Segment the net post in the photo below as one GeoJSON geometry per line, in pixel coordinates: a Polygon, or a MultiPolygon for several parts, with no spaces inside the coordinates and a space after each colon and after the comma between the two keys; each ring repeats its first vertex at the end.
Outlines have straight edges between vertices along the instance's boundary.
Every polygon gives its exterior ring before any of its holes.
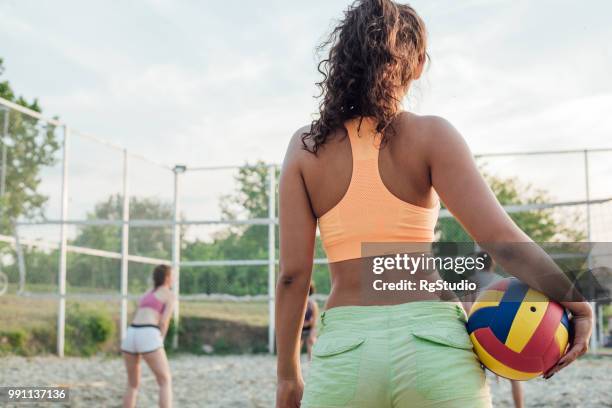
{"type": "Polygon", "coordinates": [[[120,337],[123,341],[127,329],[128,313],[128,292],[129,254],[129,211],[130,200],[129,196],[128,175],[129,158],[127,149],[123,150],[123,184],[122,199],[123,203],[122,210],[122,219],[123,223],[121,229],[122,234],[121,243],[121,298],[120,337]]]}
{"type": "Polygon", "coordinates": [[[595,326],[597,331],[598,344],[604,344],[605,342],[604,325],[604,321],[603,317],[604,315],[603,306],[600,304],[597,305],[597,310],[596,314],[598,318],[598,324],[595,326]]]}
{"type": "MultiPolygon", "coordinates": [[[[591,253],[593,246],[591,242],[592,237],[591,230],[590,186],[589,157],[589,152],[586,148],[583,152],[584,171],[585,181],[585,192],[587,204],[586,205],[586,225],[587,241],[590,247],[587,259],[588,269],[591,270],[593,269],[591,253]]],[[[591,301],[591,305],[593,312],[593,327],[597,329],[597,314],[598,316],[597,304],[595,301],[591,301]]],[[[597,351],[598,347],[598,341],[596,333],[590,337],[590,350],[593,352],[597,351]]]]}
{"type": "Polygon", "coordinates": [[[6,191],[7,175],[6,177],[7,167],[7,140],[9,128],[9,111],[7,107],[2,107],[1,109],[3,113],[3,123],[1,139],[2,149],[1,153],[0,184],[0,199],[3,198],[6,191]]]}
{"type": "Polygon", "coordinates": [[[59,252],[58,289],[59,298],[58,303],[57,330],[57,354],[60,358],[64,356],[65,336],[66,289],[67,253],[67,244],[66,221],[68,217],[68,173],[69,145],[70,129],[64,124],[63,129],[64,136],[63,141],[62,170],[61,205],[61,216],[59,252]]]}
{"type": "Polygon", "coordinates": [[[181,232],[179,223],[180,219],[180,175],[184,173],[187,169],[185,165],[177,165],[173,168],[174,178],[173,207],[173,222],[172,245],[172,268],[174,276],[174,289],[176,297],[176,301],[173,313],[174,325],[175,330],[174,331],[172,341],[172,348],[177,350],[179,343],[179,324],[180,312],[179,308],[180,304],[179,300],[180,294],[180,283],[181,237],[180,232],[181,232]]]}
{"type": "Polygon", "coordinates": [[[17,264],[19,272],[19,285],[18,289],[17,294],[21,295],[25,292],[26,274],[25,264],[23,250],[20,240],[19,236],[18,227],[16,223],[14,223],[13,228],[14,239],[15,245],[15,250],[17,258],[17,264]]]}
{"type": "Polygon", "coordinates": [[[271,355],[275,350],[275,292],[276,270],[276,244],[275,240],[276,218],[276,168],[273,164],[268,167],[268,179],[269,183],[268,200],[268,305],[269,319],[268,342],[268,350],[271,355]]]}

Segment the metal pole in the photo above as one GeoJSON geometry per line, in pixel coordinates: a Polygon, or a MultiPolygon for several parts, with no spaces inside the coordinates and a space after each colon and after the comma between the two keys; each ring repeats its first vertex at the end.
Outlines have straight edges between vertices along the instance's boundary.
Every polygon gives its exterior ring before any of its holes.
{"type": "Polygon", "coordinates": [[[1,171],[0,178],[0,199],[3,198],[6,191],[6,185],[7,175],[6,177],[7,169],[7,139],[9,126],[9,113],[8,109],[4,108],[3,111],[3,125],[1,141],[2,143],[1,164],[2,163],[0,171],[1,171]]]}
{"type": "MultiPolygon", "coordinates": [[[[65,329],[66,287],[67,250],[66,224],[62,223],[60,227],[59,260],[58,287],[59,297],[57,323],[57,353],[59,357],[64,357],[65,329]]],[[[68,218],[68,158],[69,138],[70,132],[68,127],[64,126],[62,169],[61,210],[61,216],[62,222],[68,218]]]]}
{"type": "MultiPolygon", "coordinates": [[[[0,136],[0,141],[2,145],[0,175],[0,228],[2,228],[2,224],[4,221],[4,214],[3,209],[5,205],[3,202],[6,190],[7,154],[8,128],[9,112],[7,108],[3,107],[3,124],[2,133],[0,136]]],[[[17,255],[19,259],[19,245],[16,225],[14,225],[13,229],[16,240],[17,255]]],[[[20,269],[20,287],[17,293],[21,293],[23,286],[21,285],[23,276],[21,267],[20,269]]]]}
{"type": "MultiPolygon", "coordinates": [[[[591,241],[591,211],[589,202],[590,200],[590,179],[588,150],[584,150],[583,153],[584,161],[585,187],[585,191],[587,203],[586,208],[586,224],[587,242],[589,246],[589,252],[587,258],[588,270],[593,270],[591,252],[593,248],[591,241]]],[[[590,348],[594,353],[598,347],[598,341],[596,333],[597,327],[597,315],[598,311],[596,302],[590,302],[593,310],[593,326],[595,329],[595,335],[592,335],[590,339],[590,348]]]]}
{"type": "Polygon", "coordinates": [[[129,158],[127,149],[124,149],[123,166],[123,199],[122,218],[123,222],[122,229],[121,252],[121,296],[120,339],[124,339],[127,327],[128,315],[128,284],[129,252],[129,205],[130,201],[129,197],[128,178],[128,164],[129,158]]]}
{"type": "Polygon", "coordinates": [[[605,341],[604,336],[604,332],[603,307],[602,305],[598,305],[597,315],[598,317],[598,324],[597,328],[598,336],[598,344],[603,344],[605,341]]]}
{"type": "Polygon", "coordinates": [[[172,267],[174,275],[174,289],[176,296],[176,302],[173,315],[175,328],[172,343],[172,347],[177,350],[179,342],[179,323],[180,313],[179,308],[180,304],[179,300],[180,292],[180,265],[181,255],[180,251],[181,247],[180,224],[178,224],[180,216],[180,188],[179,184],[180,180],[180,175],[186,171],[186,166],[178,165],[173,168],[174,176],[173,221],[172,260],[172,267]]]}
{"type": "Polygon", "coordinates": [[[25,290],[25,278],[26,280],[25,262],[23,256],[23,249],[21,246],[21,242],[19,239],[19,229],[16,224],[13,227],[13,232],[15,239],[15,251],[17,254],[17,266],[19,269],[19,287],[17,290],[17,294],[21,295],[25,290]]]}
{"type": "Polygon", "coordinates": [[[14,231],[15,246],[17,257],[17,261],[19,272],[19,287],[17,293],[20,294],[25,293],[26,273],[23,250],[20,240],[17,225],[14,225],[13,231],[14,231]]]}
{"type": "Polygon", "coordinates": [[[268,169],[269,190],[268,205],[268,300],[269,318],[268,347],[269,353],[273,354],[275,350],[275,293],[276,271],[276,252],[275,237],[276,227],[275,223],[276,213],[276,169],[274,165],[270,165],[268,169]]]}
{"type": "Polygon", "coordinates": [[[586,223],[587,241],[590,242],[591,240],[591,214],[589,202],[590,200],[590,184],[589,169],[589,165],[588,150],[583,150],[584,159],[584,163],[585,185],[585,191],[587,204],[586,209],[586,214],[587,218],[586,223]]]}

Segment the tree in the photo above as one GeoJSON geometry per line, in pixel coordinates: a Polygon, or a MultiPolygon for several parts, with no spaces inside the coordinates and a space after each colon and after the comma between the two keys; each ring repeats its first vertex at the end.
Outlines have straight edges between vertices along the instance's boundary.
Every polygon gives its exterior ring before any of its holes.
{"type": "Polygon", "coordinates": [[[227,219],[236,219],[241,216],[249,218],[268,218],[269,178],[268,166],[262,161],[258,161],[253,165],[249,165],[239,168],[235,180],[238,186],[234,194],[226,195],[222,197],[220,204],[223,217],[227,219]]]}
{"type": "MultiPolygon", "coordinates": [[[[545,209],[525,212],[512,213],[510,216],[522,230],[536,242],[548,242],[564,240],[577,242],[584,239],[584,231],[575,228],[580,218],[577,214],[556,209],[545,209]]],[[[534,189],[532,186],[521,184],[517,178],[503,178],[484,173],[485,179],[502,205],[516,205],[549,203],[553,201],[546,191],[534,189]]],[[[437,240],[441,242],[460,242],[469,243],[473,241],[455,218],[444,218],[439,220],[436,230],[437,234],[437,240]]]]}
{"type": "MultiPolygon", "coordinates": [[[[0,187],[0,191],[5,191],[0,197],[0,234],[13,235],[12,221],[21,217],[34,218],[43,216],[44,206],[48,198],[39,191],[41,181],[40,172],[42,168],[56,164],[55,154],[60,147],[55,135],[54,128],[29,116],[0,106],[0,174],[5,171],[0,180],[4,185],[0,187]],[[7,158],[3,164],[3,157],[7,158]]],[[[49,265],[58,263],[55,251],[47,252],[32,248],[23,250],[28,254],[25,265],[33,270],[33,281],[49,283],[49,265]]],[[[37,99],[30,102],[23,96],[17,96],[8,80],[0,80],[0,95],[4,99],[38,112],[42,111],[37,99]]],[[[16,262],[8,262],[4,266],[10,281],[15,282],[18,278],[16,262]]],[[[5,260],[4,255],[12,253],[9,246],[0,243],[0,260],[5,260]]],[[[4,73],[3,59],[0,57],[0,79],[4,73]]]]}
{"type": "MultiPolygon", "coordinates": [[[[171,255],[172,242],[171,237],[173,228],[169,225],[160,227],[131,227],[129,237],[130,254],[168,259],[171,255]]],[[[88,225],[80,227],[77,235],[72,242],[74,245],[117,252],[121,250],[121,226],[102,226],[88,225]]],[[[138,197],[130,197],[130,218],[148,220],[171,220],[173,216],[173,208],[172,203],[162,201],[156,198],[138,197]]],[[[123,196],[119,194],[109,196],[105,201],[96,204],[94,210],[86,215],[87,220],[109,220],[119,221],[123,219],[123,196]]]]}
{"type": "MultiPolygon", "coordinates": [[[[70,254],[67,278],[70,285],[100,289],[118,290],[119,284],[120,261],[116,260],[99,258],[80,254],[70,254]]],[[[172,248],[172,226],[150,227],[137,227],[131,226],[129,233],[129,254],[170,260],[172,248]]],[[[121,226],[110,226],[88,225],[79,227],[77,235],[71,244],[77,246],[116,252],[121,252],[121,226]]],[[[130,219],[165,220],[171,220],[173,216],[173,205],[155,198],[147,198],[131,197],[130,202],[130,219]]],[[[106,201],[96,204],[94,210],[86,215],[88,220],[122,220],[123,198],[120,194],[110,196],[106,201]]],[[[149,284],[151,266],[134,263],[130,266],[130,280],[129,285],[134,291],[143,289],[149,284]]]]}
{"type": "MultiPolygon", "coordinates": [[[[14,111],[8,111],[8,134],[0,142],[0,148],[5,148],[7,153],[5,194],[0,199],[0,233],[12,233],[11,220],[21,217],[33,218],[39,216],[43,216],[43,210],[48,197],[38,191],[41,181],[40,172],[43,167],[55,165],[56,161],[55,154],[59,148],[54,127],[39,121],[27,115],[14,111]]],[[[38,112],[42,111],[36,98],[30,103],[22,96],[17,96],[7,79],[0,82],[0,97],[38,112]]],[[[5,127],[5,121],[7,115],[0,111],[0,133],[5,127]]],[[[0,78],[4,72],[3,61],[0,57],[0,78]]]]}
{"type": "MultiPolygon", "coordinates": [[[[183,254],[184,259],[195,260],[246,259],[267,259],[268,251],[268,225],[239,225],[230,226],[213,236],[212,242],[198,241],[186,244],[183,254]]],[[[235,295],[256,294],[267,294],[267,266],[227,266],[225,267],[212,267],[186,272],[186,268],[181,271],[182,284],[181,288],[195,293],[230,293],[235,295]]],[[[236,188],[235,192],[221,198],[220,206],[224,218],[229,220],[252,218],[268,218],[269,180],[268,165],[260,161],[253,165],[240,168],[235,176],[236,188]]],[[[314,265],[313,278],[319,291],[326,293],[331,288],[326,265],[314,265]]],[[[319,238],[317,238],[315,257],[324,259],[325,255],[319,238]]],[[[278,249],[278,229],[276,229],[276,241],[278,249]]]]}
{"type": "MultiPolygon", "coordinates": [[[[268,255],[268,225],[232,225],[214,235],[211,242],[198,240],[186,245],[182,253],[185,260],[232,260],[255,259],[266,260],[268,255]]],[[[228,293],[236,295],[248,295],[263,294],[267,292],[267,266],[222,266],[216,267],[182,269],[181,274],[181,290],[193,293],[228,293]]],[[[269,180],[268,166],[260,161],[253,165],[240,168],[235,178],[237,188],[233,194],[222,196],[220,203],[222,217],[228,220],[262,218],[268,218],[269,180]]]]}

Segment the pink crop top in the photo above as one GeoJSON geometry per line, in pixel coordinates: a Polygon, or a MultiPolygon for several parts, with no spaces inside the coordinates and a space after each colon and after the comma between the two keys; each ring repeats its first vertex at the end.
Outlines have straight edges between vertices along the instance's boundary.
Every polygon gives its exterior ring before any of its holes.
{"type": "Polygon", "coordinates": [[[162,302],[155,296],[154,291],[150,291],[143,296],[140,300],[139,305],[140,308],[149,308],[154,310],[161,314],[164,310],[165,304],[162,302]]]}

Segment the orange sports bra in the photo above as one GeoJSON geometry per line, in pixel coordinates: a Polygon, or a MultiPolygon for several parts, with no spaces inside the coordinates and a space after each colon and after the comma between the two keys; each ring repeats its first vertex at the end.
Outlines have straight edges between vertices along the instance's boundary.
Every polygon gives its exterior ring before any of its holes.
{"type": "Polygon", "coordinates": [[[362,243],[431,243],[434,239],[434,230],[439,211],[439,203],[431,208],[422,207],[403,201],[388,190],[381,179],[378,167],[378,159],[380,140],[380,134],[376,133],[374,120],[364,117],[362,121],[358,118],[345,122],[351,146],[353,163],[351,179],[346,193],[336,205],[318,219],[319,229],[329,263],[362,257],[362,243]]]}

